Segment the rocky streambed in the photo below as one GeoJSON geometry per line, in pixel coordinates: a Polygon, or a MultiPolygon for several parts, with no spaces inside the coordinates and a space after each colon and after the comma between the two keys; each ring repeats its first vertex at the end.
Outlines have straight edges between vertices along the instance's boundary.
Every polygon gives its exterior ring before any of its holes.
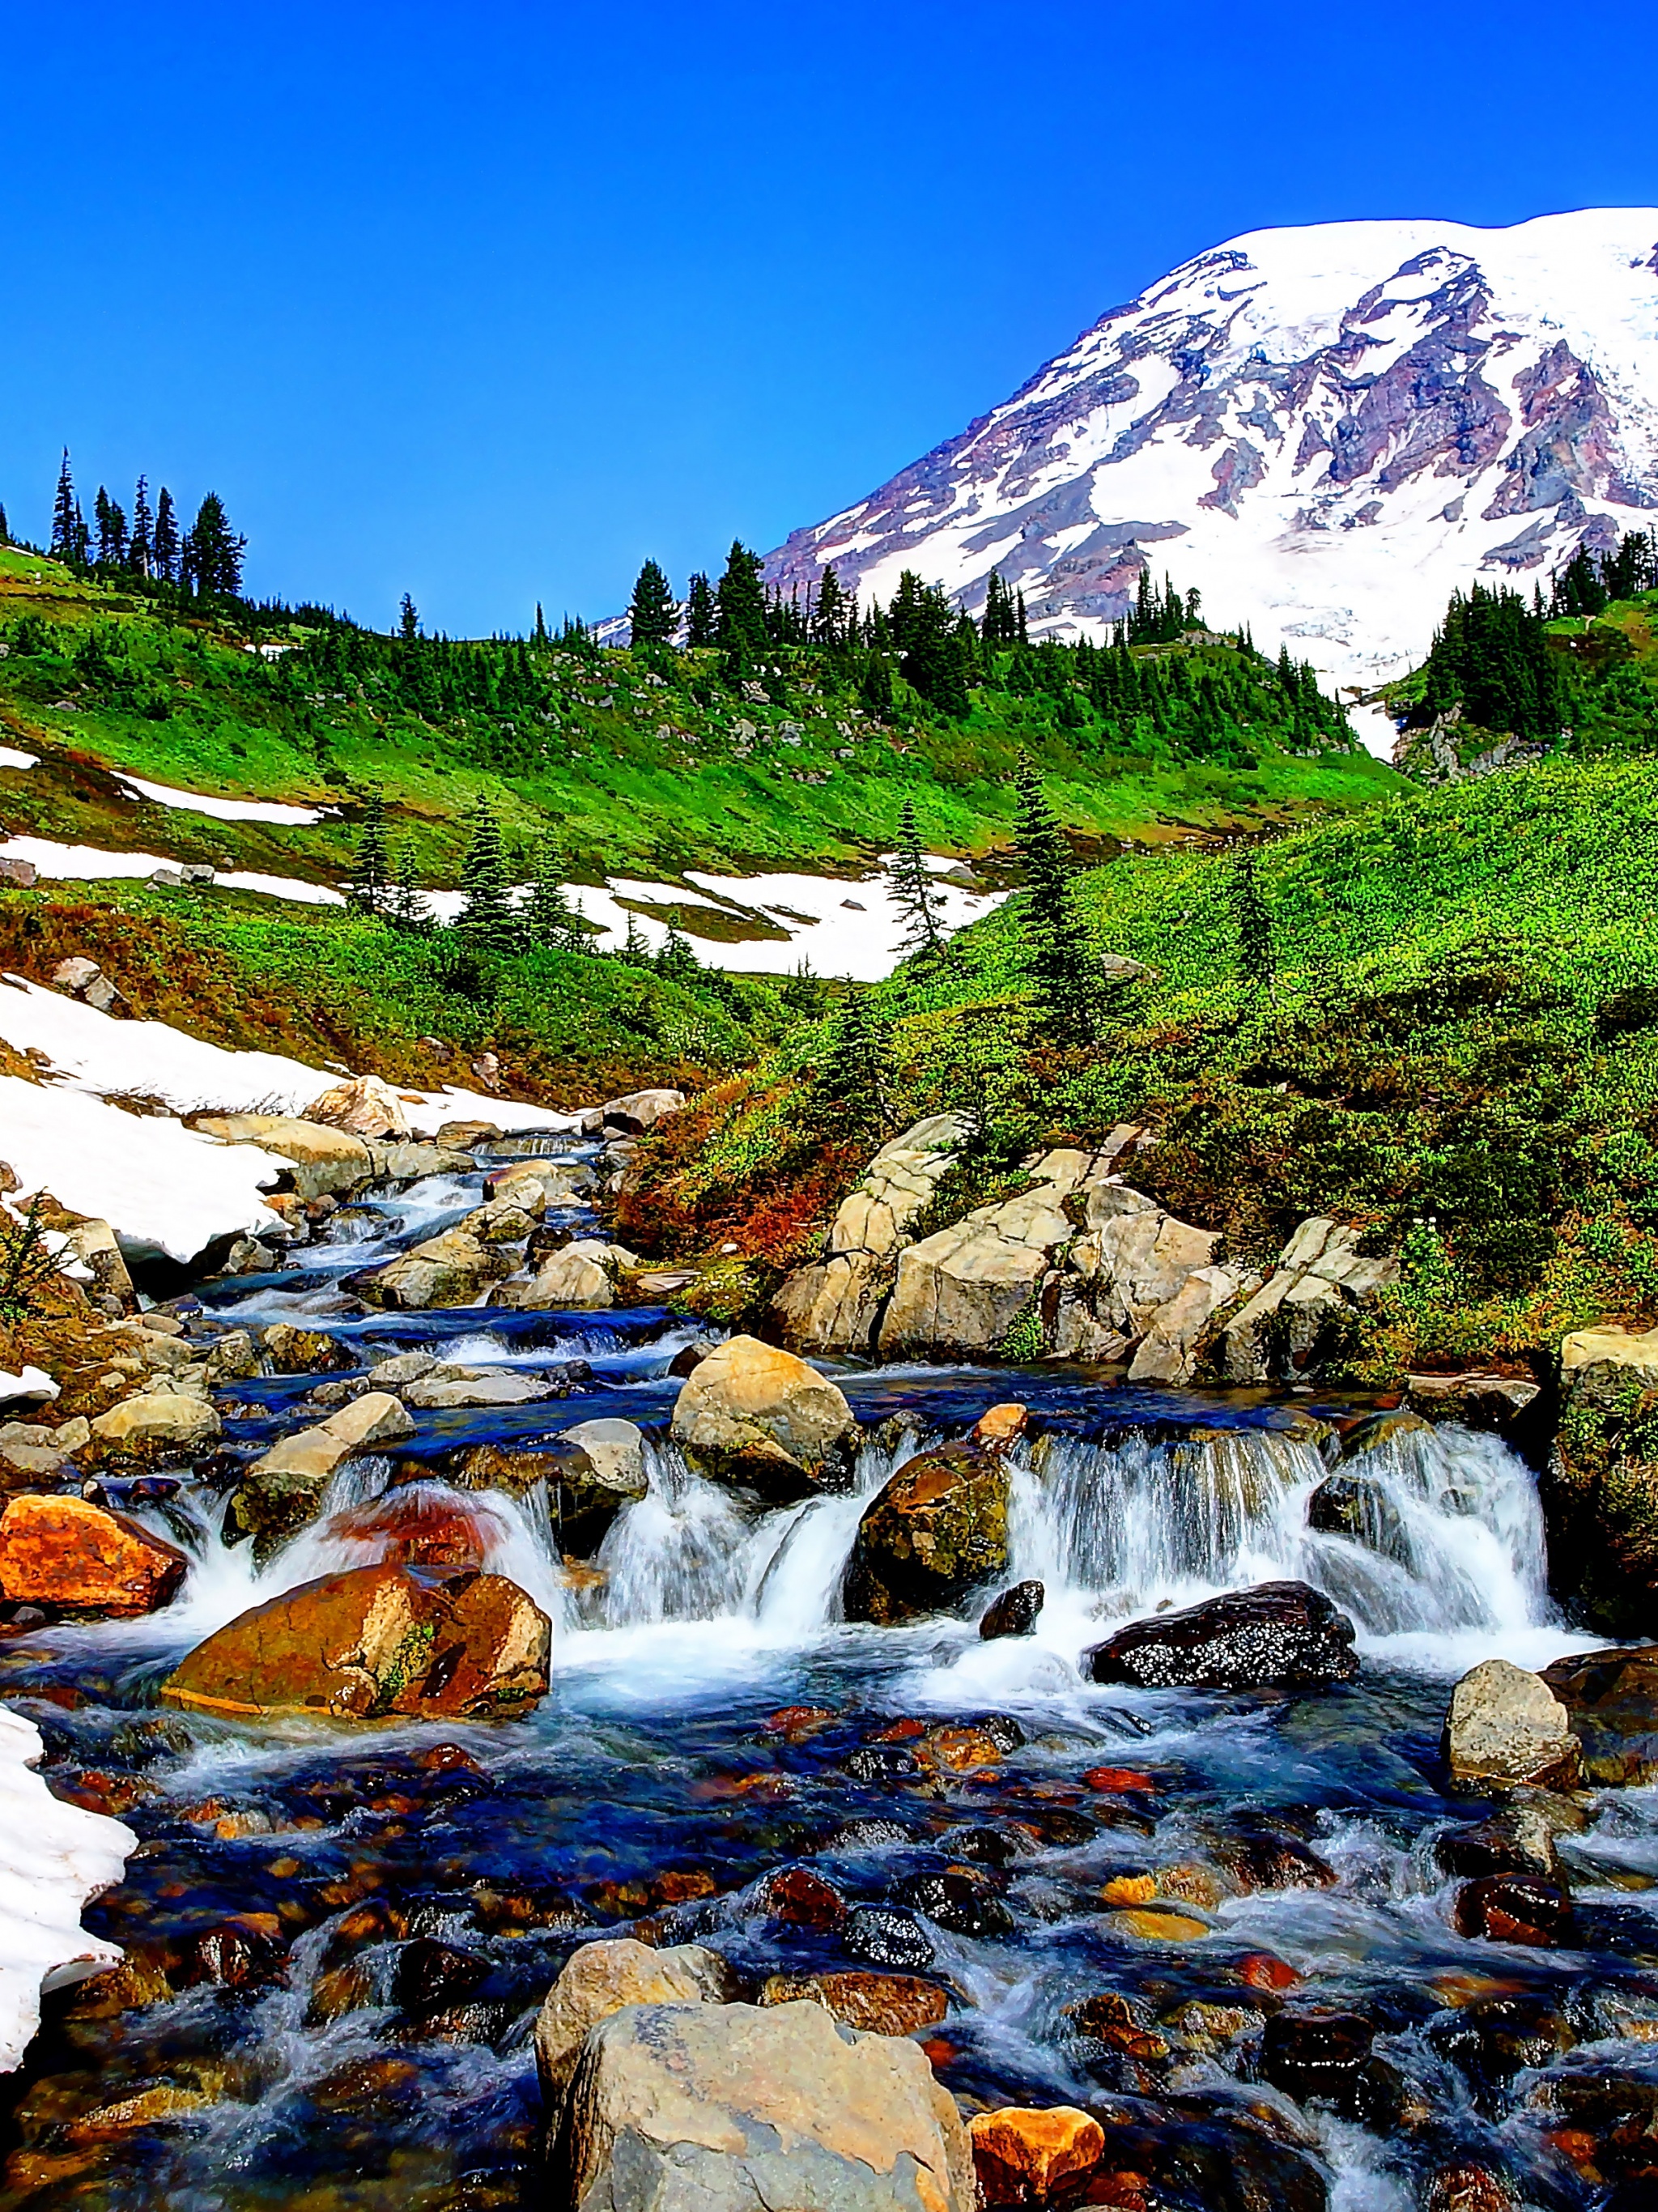
{"type": "MultiPolygon", "coordinates": [[[[123,1391],[83,1428],[41,1413],[7,1430],[0,1693],[41,1730],[52,1792],[131,1829],[125,1873],[85,1916],[123,1960],[55,1993],[11,2094],[4,2205],[204,2208],[898,2206],[1085,2203],[1213,2212],[1636,2207],[1658,2179],[1658,1759],[1646,1658],[1604,1659],[1551,1607],[1536,1480],[1500,1435],[1300,1390],[1212,1390],[1070,1365],[872,1364],[699,1338],[598,1226],[606,1140],[513,1139],[476,1127],[327,1188],[326,1143],[297,1163],[296,1235],[108,1340],[123,1391]]],[[[1127,1309],[1130,1256],[1171,1305],[1208,1257],[1129,1204],[1095,1196],[1090,1327],[1127,1309]]],[[[1274,1295],[1328,1303],[1353,1267],[1316,1271],[1327,1237],[1274,1295]]],[[[1030,1271],[999,1295],[1006,1314],[1029,1303],[1030,1271]]]]}

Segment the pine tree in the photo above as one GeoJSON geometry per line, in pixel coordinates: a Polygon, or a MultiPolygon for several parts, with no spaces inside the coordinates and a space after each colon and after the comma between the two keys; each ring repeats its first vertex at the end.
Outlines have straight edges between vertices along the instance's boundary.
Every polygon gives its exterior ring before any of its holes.
{"type": "Polygon", "coordinates": [[[1021,760],[1017,780],[1016,848],[1023,866],[1027,890],[1023,919],[1029,969],[1054,1034],[1062,1042],[1087,1041],[1095,1034],[1097,1018],[1094,965],[1086,929],[1076,908],[1072,885],[1070,854],[1059,823],[1047,801],[1035,771],[1028,758],[1021,760]]]}
{"type": "Polygon", "coordinates": [[[824,1057],[817,1070],[811,1096],[811,1112],[817,1125],[845,1134],[884,1129],[888,1125],[890,1062],[890,1042],[865,990],[848,979],[829,1024],[824,1057]]]}
{"type": "Polygon", "coordinates": [[[9,545],[11,542],[10,536],[3,504],[0,504],[0,546],[9,545]]]}
{"type": "Polygon", "coordinates": [[[1272,994],[1275,981],[1276,967],[1271,912],[1259,884],[1254,849],[1245,847],[1234,863],[1229,887],[1237,932],[1239,978],[1249,990],[1272,994]]]}
{"type": "Polygon", "coordinates": [[[401,599],[399,634],[401,641],[405,644],[413,643],[420,636],[420,627],[417,611],[410,594],[405,592],[401,599]]]}
{"type": "Polygon", "coordinates": [[[49,552],[52,557],[75,566],[80,557],[80,540],[83,529],[73,483],[69,448],[64,447],[54,503],[49,552]]]}
{"type": "Polygon", "coordinates": [[[147,478],[141,473],[135,489],[132,519],[127,549],[128,564],[133,574],[142,577],[149,574],[152,562],[154,520],[149,502],[147,478]]]}
{"type": "Polygon", "coordinates": [[[902,807],[898,844],[887,863],[889,893],[904,923],[903,945],[911,954],[936,956],[943,951],[947,939],[939,922],[944,902],[926,866],[912,799],[906,796],[902,807]]]}
{"type": "Polygon", "coordinates": [[[94,502],[94,516],[97,541],[97,558],[100,564],[116,568],[124,568],[126,562],[127,535],[125,514],[118,503],[111,499],[104,487],[100,485],[94,502]]]}
{"type": "Polygon", "coordinates": [[[718,628],[718,610],[714,592],[707,574],[699,571],[689,578],[686,605],[687,647],[693,649],[708,648],[715,645],[718,628]]]}
{"type": "Polygon", "coordinates": [[[815,643],[831,651],[838,649],[847,640],[851,604],[842,590],[833,564],[825,567],[819,582],[809,629],[815,643]]]}
{"type": "Polygon", "coordinates": [[[240,593],[246,538],[234,532],[222,500],[211,491],[202,501],[195,521],[186,537],[181,556],[183,578],[198,595],[234,597],[240,593]]]}
{"type": "Polygon", "coordinates": [[[544,844],[537,852],[529,900],[522,911],[523,930],[531,945],[568,951],[584,949],[586,939],[563,888],[558,855],[544,844]]]}
{"type": "Polygon", "coordinates": [[[455,924],[464,939],[477,949],[510,951],[519,939],[520,926],[509,899],[507,866],[498,822],[486,801],[478,801],[461,880],[463,900],[455,924]]]}
{"type": "Polygon", "coordinates": [[[780,996],[783,1006],[792,1014],[816,1018],[821,1006],[823,987],[821,980],[812,969],[808,957],[804,955],[795,969],[781,984],[780,996]]]}
{"type": "Polygon", "coordinates": [[[665,647],[671,644],[678,619],[678,608],[666,574],[653,559],[646,559],[638,574],[629,608],[632,646],[635,647],[665,647]]]}
{"type": "Polygon", "coordinates": [[[656,957],[655,966],[659,974],[682,982],[695,978],[701,971],[701,964],[688,939],[677,928],[671,927],[656,957]]]}
{"type": "Polygon", "coordinates": [[[651,953],[648,941],[642,931],[637,915],[629,909],[624,941],[615,956],[623,963],[635,968],[647,969],[651,964],[651,953]]]}
{"type": "Polygon", "coordinates": [[[377,787],[370,791],[365,805],[363,822],[358,842],[349,894],[352,903],[370,915],[380,916],[386,913],[391,881],[383,793],[377,787]]]}
{"type": "Polygon", "coordinates": [[[432,927],[432,915],[419,879],[416,854],[412,842],[406,841],[399,848],[394,860],[393,878],[386,900],[386,915],[395,927],[412,934],[428,934],[432,927]]]}
{"type": "Polygon", "coordinates": [[[729,653],[763,660],[768,653],[770,642],[767,620],[767,601],[759,556],[734,540],[716,594],[715,642],[729,653]]]}
{"type": "Polygon", "coordinates": [[[537,645],[544,646],[550,641],[542,604],[539,600],[536,603],[534,637],[537,645]]]}
{"type": "Polygon", "coordinates": [[[152,570],[158,578],[171,581],[178,580],[180,544],[173,502],[169,490],[164,486],[160,492],[156,507],[152,544],[152,570]]]}

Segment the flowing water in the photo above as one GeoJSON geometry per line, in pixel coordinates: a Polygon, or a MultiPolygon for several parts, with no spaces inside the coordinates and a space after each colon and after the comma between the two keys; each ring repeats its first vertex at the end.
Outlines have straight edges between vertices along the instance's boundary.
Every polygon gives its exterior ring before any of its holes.
{"type": "MultiPolygon", "coordinates": [[[[42,1726],[55,1789],[127,1819],[141,1840],[121,1886],[86,1916],[133,1955],[130,1988],[59,1996],[19,2085],[4,2207],[173,2208],[173,2212],[471,2212],[548,2203],[530,2031],[538,2002],[577,1942],[643,1922],[655,1940],[710,1942],[744,1978],[864,1964],[845,1929],[785,1924],[767,1911],[767,1873],[806,1860],[853,1905],[899,1905],[950,2004],[925,2039],[939,2076],[968,2104],[1082,2102],[1110,2123],[1117,2203],[1191,2211],[1491,2212],[1444,2194],[1444,2172],[1473,2161],[1509,2179],[1510,2202],[1567,2209],[1644,2202],[1563,2130],[1556,2105],[1605,2077],[1658,2109],[1658,1793],[1613,1793],[1567,1838],[1582,1949],[1542,1952],[1460,1937],[1432,1838],[1490,1808],[1444,1796],[1436,1746],[1450,1680],[1493,1652],[1535,1666],[1581,1643],[1552,1617],[1535,1486],[1500,1442],[1453,1428],[1400,1435],[1342,1464],[1368,1479],[1366,1540],[1311,1531],[1307,1510],[1333,1449],[1302,1416],[1355,1409],[1106,1386],[1082,1373],[892,1368],[841,1376],[865,1437],[848,1492],[775,1509],[698,1476],[667,1438],[671,1358],[693,1333],[662,1310],[567,1316],[477,1307],[426,1314],[364,1313],[345,1279],[476,1204],[477,1178],[452,1177],[343,1211],[291,1273],[213,1287],[196,1328],[303,1317],[374,1358],[420,1344],[474,1364],[590,1367],[573,1395],[514,1408],[427,1414],[398,1456],[347,1462],[318,1522],[263,1567],[220,1539],[221,1499],[203,1487],[141,1510],[192,1556],[179,1599],[149,1620],[38,1632],[0,1644],[0,1691],[42,1726]],[[463,1509],[490,1567],[525,1587],[555,1621],[552,1692],[524,1719],[490,1725],[245,1726],[159,1708],[155,1686],[185,1650],[253,1602],[377,1555],[375,1501],[391,1488],[400,1514],[463,1509]],[[904,1460],[1011,1396],[1032,1407],[1031,1431],[1013,1453],[1011,1573],[1047,1585],[1035,1635],[984,1643],[969,1620],[873,1631],[841,1619],[841,1577],[864,1507],[904,1460]],[[1282,1577],[1314,1583],[1353,1618],[1363,1667],[1357,1683],[1303,1698],[1095,1688],[1077,1662],[1118,1621],[1282,1577]],[[443,1468],[468,1443],[535,1442],[601,1412],[645,1427],[649,1492],[618,1514],[585,1574],[568,1573],[548,1495],[457,1492],[443,1468]],[[1388,2092],[1298,2103],[1263,2078],[1264,2023],[1287,2000],[1360,2013],[1388,2092]],[[1136,1877],[1176,1869],[1183,1928],[1124,1920],[1136,1877]],[[940,1723],[976,1724],[968,1753],[934,1752],[940,1723]]],[[[227,1440],[248,1455],[306,1420],[309,1376],[236,1384],[227,1440]]]]}

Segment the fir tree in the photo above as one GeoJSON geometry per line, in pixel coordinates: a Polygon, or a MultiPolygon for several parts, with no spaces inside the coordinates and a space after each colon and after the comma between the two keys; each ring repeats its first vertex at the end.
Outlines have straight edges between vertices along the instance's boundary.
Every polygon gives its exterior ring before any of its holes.
{"type": "Polygon", "coordinates": [[[831,651],[838,649],[847,640],[853,605],[841,588],[833,564],[825,567],[820,580],[809,628],[814,642],[831,651]]]}
{"type": "Polygon", "coordinates": [[[386,913],[391,881],[383,793],[377,787],[368,793],[355,860],[349,895],[353,904],[369,915],[380,916],[386,913]]]}
{"type": "Polygon", "coordinates": [[[0,503],[0,547],[11,544],[10,534],[3,505],[0,503]]]}
{"type": "Polygon", "coordinates": [[[552,949],[571,951],[584,949],[586,939],[563,887],[558,855],[549,847],[544,845],[537,852],[528,902],[522,913],[524,933],[531,945],[552,949]]]}
{"type": "Polygon", "coordinates": [[[936,956],[943,951],[946,939],[939,921],[944,902],[926,866],[912,799],[906,796],[902,807],[898,845],[887,863],[889,893],[904,923],[903,945],[908,953],[936,956]]]}
{"type": "Polygon", "coordinates": [[[686,642],[689,648],[696,649],[711,647],[715,644],[718,627],[718,610],[713,589],[706,574],[699,572],[689,579],[685,611],[687,631],[686,642]]]}
{"type": "Polygon", "coordinates": [[[101,565],[118,569],[125,566],[127,550],[126,518],[118,503],[111,499],[104,487],[100,485],[94,502],[94,515],[98,562],[101,565]]]}
{"type": "Polygon", "coordinates": [[[656,957],[655,966],[659,974],[682,982],[691,981],[701,973],[701,965],[689,941],[678,929],[671,927],[656,957]]]}
{"type": "Polygon", "coordinates": [[[417,611],[410,594],[405,592],[401,599],[399,634],[402,642],[410,644],[416,641],[421,634],[417,611]]]}
{"type": "Polygon", "coordinates": [[[537,646],[544,646],[550,641],[542,604],[538,599],[536,605],[534,637],[537,646]]]}
{"type": "Polygon", "coordinates": [[[1258,881],[1254,849],[1245,847],[1234,863],[1229,886],[1238,939],[1238,967],[1241,981],[1251,991],[1272,994],[1275,981],[1276,968],[1271,913],[1258,881]]]}
{"type": "Polygon", "coordinates": [[[169,491],[164,485],[160,492],[156,507],[152,544],[152,572],[161,580],[174,581],[178,580],[180,544],[173,502],[169,491]]]}
{"type": "Polygon", "coordinates": [[[84,532],[73,483],[69,448],[64,447],[54,503],[49,552],[52,557],[75,566],[81,558],[81,543],[84,532]]]}
{"type": "Polygon", "coordinates": [[[127,549],[128,564],[133,574],[142,577],[149,574],[153,556],[154,520],[149,502],[147,478],[141,473],[135,489],[132,519],[127,549]]]}
{"type": "Polygon", "coordinates": [[[782,983],[780,995],[783,1006],[791,1014],[815,1018],[821,1006],[823,988],[821,979],[812,970],[809,958],[804,955],[797,967],[782,983]]]}
{"type": "Polygon", "coordinates": [[[386,908],[386,917],[398,929],[414,934],[428,934],[433,925],[430,910],[419,879],[416,854],[412,842],[406,841],[398,848],[386,908]]]}
{"type": "Polygon", "coordinates": [[[246,538],[234,532],[222,500],[211,491],[203,499],[181,550],[181,577],[198,596],[234,597],[240,594],[246,538]]]}
{"type": "Polygon", "coordinates": [[[665,647],[671,643],[678,621],[678,608],[666,574],[653,559],[647,559],[635,581],[629,610],[632,646],[638,647],[665,647]]]}
{"type": "Polygon", "coordinates": [[[770,644],[767,619],[767,601],[759,556],[734,540],[716,594],[715,642],[730,653],[764,659],[770,644]]]}
{"type": "Polygon", "coordinates": [[[624,963],[638,969],[648,969],[652,964],[649,944],[641,927],[637,915],[629,909],[626,933],[623,945],[618,948],[616,957],[624,963]]]}
{"type": "Polygon", "coordinates": [[[890,1061],[890,1042],[865,990],[848,979],[829,1024],[824,1056],[817,1069],[811,1096],[812,1114],[818,1125],[845,1134],[883,1130],[888,1124],[890,1061]]]}
{"type": "Polygon", "coordinates": [[[1094,967],[1087,932],[1076,908],[1071,880],[1071,857],[1060,827],[1047,801],[1035,771],[1028,758],[1021,760],[1017,780],[1016,846],[1027,884],[1023,922],[1029,969],[1055,1036],[1064,1041],[1087,1041],[1095,1034],[1097,1015],[1094,967]]]}
{"type": "Polygon", "coordinates": [[[465,941],[476,949],[508,951],[514,948],[521,932],[509,898],[507,866],[498,822],[486,801],[478,801],[461,878],[462,902],[455,924],[465,941]]]}

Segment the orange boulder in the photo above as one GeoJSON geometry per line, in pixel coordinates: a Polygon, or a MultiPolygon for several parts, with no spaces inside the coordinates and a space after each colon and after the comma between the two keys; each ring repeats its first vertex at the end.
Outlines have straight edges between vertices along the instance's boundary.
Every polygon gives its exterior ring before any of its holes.
{"type": "Polygon", "coordinates": [[[975,2115],[969,2124],[975,2169],[984,2205],[993,2207],[1042,2203],[1056,2187],[1086,2176],[1098,2164],[1106,2147],[1103,2130],[1097,2121],[1075,2107],[1059,2106],[1051,2108],[1008,2107],[975,2115]]]}
{"type": "Polygon", "coordinates": [[[184,1578],[188,1563],[185,1554],[125,1516],[79,1498],[31,1495],[13,1498],[0,1517],[0,1591],[7,1601],[116,1618],[148,1614],[167,1603],[184,1578]]]}

